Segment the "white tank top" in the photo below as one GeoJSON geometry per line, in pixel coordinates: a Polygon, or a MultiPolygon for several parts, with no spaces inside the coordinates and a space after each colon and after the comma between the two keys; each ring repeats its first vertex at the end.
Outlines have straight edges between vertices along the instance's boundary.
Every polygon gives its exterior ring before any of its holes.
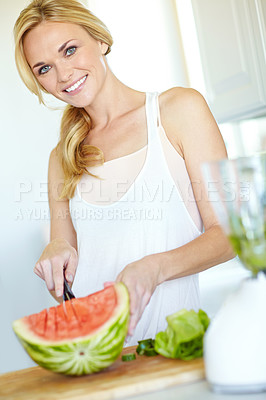
{"type": "MultiPolygon", "coordinates": [[[[119,273],[127,264],[140,259],[147,255],[172,250],[189,242],[201,234],[190,215],[168,168],[161,143],[158,126],[159,119],[157,102],[158,98],[158,93],[146,93],[146,110],[148,141],[146,156],[143,167],[133,182],[123,195],[116,201],[110,204],[92,203],[87,202],[82,194],[82,179],[77,187],[74,196],[70,201],[70,212],[77,235],[79,260],[78,266],[73,286],[73,290],[77,297],[84,296],[103,288],[103,283],[107,281],[114,281],[119,273]]],[[[198,274],[185,277],[165,282],[157,287],[138,324],[133,336],[128,338],[126,342],[127,346],[136,345],[138,341],[149,337],[154,338],[157,332],[165,329],[167,325],[166,316],[171,314],[183,308],[199,310],[199,293],[198,274]]],[[[183,161],[183,168],[188,175],[183,161]]],[[[123,186],[121,181],[121,188],[116,190],[122,190],[123,186]]],[[[89,190],[93,190],[92,184],[89,190]]]]}

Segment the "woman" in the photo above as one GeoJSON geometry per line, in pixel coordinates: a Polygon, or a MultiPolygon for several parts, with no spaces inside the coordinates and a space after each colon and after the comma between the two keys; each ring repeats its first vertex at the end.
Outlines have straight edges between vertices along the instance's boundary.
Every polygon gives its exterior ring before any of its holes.
{"type": "Polygon", "coordinates": [[[116,281],[124,282],[130,293],[130,317],[128,345],[136,344],[137,340],[153,336],[166,326],[166,316],[182,308],[199,308],[198,272],[229,259],[234,255],[209,206],[200,171],[200,164],[207,160],[214,160],[226,157],[226,150],[217,125],[206,103],[200,94],[194,90],[174,87],[161,94],[139,92],[128,87],[118,80],[109,68],[106,57],[111,48],[112,38],[105,25],[76,0],[34,0],[20,15],[14,28],[17,66],[22,79],[28,88],[42,100],[42,91],[49,93],[68,104],[62,118],[60,142],[50,155],[49,168],[49,202],[51,214],[51,239],[35,266],[35,273],[45,280],[47,287],[58,300],[62,301],[63,283],[63,270],[76,296],[84,296],[116,281]]]}

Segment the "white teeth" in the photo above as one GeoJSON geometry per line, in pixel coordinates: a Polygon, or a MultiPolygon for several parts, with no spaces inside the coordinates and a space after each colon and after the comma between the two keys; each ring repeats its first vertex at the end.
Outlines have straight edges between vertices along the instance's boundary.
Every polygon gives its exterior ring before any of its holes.
{"type": "Polygon", "coordinates": [[[70,87],[64,90],[67,92],[70,92],[75,90],[76,89],[86,80],[87,76],[85,76],[73,85],[70,87]]]}

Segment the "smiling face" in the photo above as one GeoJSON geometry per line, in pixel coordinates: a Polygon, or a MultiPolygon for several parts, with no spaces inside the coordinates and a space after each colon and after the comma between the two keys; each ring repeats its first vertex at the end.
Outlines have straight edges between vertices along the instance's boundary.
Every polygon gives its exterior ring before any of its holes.
{"type": "Polygon", "coordinates": [[[97,95],[101,90],[105,82],[107,71],[104,55],[108,47],[107,44],[97,41],[89,35],[87,31],[78,25],[70,23],[43,22],[27,33],[23,42],[25,55],[28,62],[33,72],[41,86],[48,92],[57,98],[67,103],[77,107],[85,107],[91,104],[97,95]]]}

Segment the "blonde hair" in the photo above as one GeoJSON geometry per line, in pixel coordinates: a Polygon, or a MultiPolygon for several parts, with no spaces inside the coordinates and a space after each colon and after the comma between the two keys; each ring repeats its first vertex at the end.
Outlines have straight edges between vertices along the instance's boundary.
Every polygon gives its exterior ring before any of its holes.
{"type": "MultiPolygon", "coordinates": [[[[15,50],[15,59],[17,68],[21,78],[29,90],[37,96],[40,103],[44,103],[42,92],[48,93],[39,83],[32,71],[25,57],[23,45],[23,40],[28,32],[44,21],[65,22],[77,24],[82,27],[95,39],[107,44],[108,48],[105,54],[110,52],[113,41],[112,37],[106,26],[93,14],[84,6],[76,0],[33,0],[20,14],[14,26],[15,50]]],[[[77,108],[71,105],[67,105],[62,116],[60,132],[60,139],[57,147],[57,151],[64,173],[64,183],[60,198],[69,198],[73,197],[77,183],[78,183],[83,173],[91,175],[88,171],[87,167],[98,164],[102,164],[104,160],[102,151],[97,147],[83,144],[84,140],[87,136],[91,127],[91,119],[87,112],[82,108],[77,108]]]]}

